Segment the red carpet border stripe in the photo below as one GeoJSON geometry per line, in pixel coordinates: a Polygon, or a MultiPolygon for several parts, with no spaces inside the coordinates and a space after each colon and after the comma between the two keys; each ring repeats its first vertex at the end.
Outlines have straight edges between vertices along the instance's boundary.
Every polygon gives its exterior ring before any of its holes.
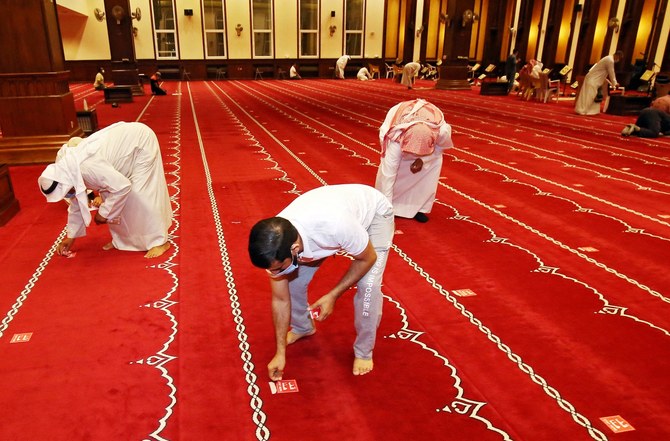
{"type": "Polygon", "coordinates": [[[8,328],[10,323],[19,311],[27,299],[33,288],[38,281],[43,272],[55,254],[56,249],[61,240],[65,237],[67,230],[65,226],[43,259],[40,263],[20,294],[17,298],[14,304],[0,323],[0,339],[4,336],[5,332],[8,328]]]}
{"type": "MultiPolygon", "coordinates": [[[[170,391],[169,396],[169,404],[165,409],[165,413],[158,422],[157,430],[148,435],[153,439],[162,441],[167,440],[160,435],[166,427],[177,401],[176,395],[177,391],[174,380],[169,368],[169,363],[178,357],[168,354],[178,332],[178,322],[171,309],[177,302],[172,299],[179,286],[179,278],[172,268],[177,265],[174,261],[179,256],[179,246],[175,239],[179,231],[179,213],[180,207],[179,198],[180,190],[181,114],[181,97],[179,97],[171,126],[172,133],[170,137],[170,155],[174,160],[169,163],[175,169],[165,173],[174,177],[168,183],[173,211],[172,224],[168,239],[171,245],[169,257],[159,264],[150,266],[168,273],[174,282],[171,288],[162,299],[146,305],[143,307],[154,308],[163,312],[171,324],[171,332],[159,351],[143,360],[139,360],[135,363],[145,363],[156,368],[164,379],[170,391]]],[[[142,111],[141,117],[152,102],[153,96],[142,111]]]]}
{"type": "MultiPolygon", "coordinates": [[[[229,114],[229,115],[233,120],[237,121],[240,127],[246,134],[249,140],[253,141],[255,147],[259,148],[259,152],[265,156],[264,160],[269,161],[272,165],[271,169],[280,173],[283,176],[277,179],[292,186],[292,189],[286,193],[295,194],[300,194],[295,183],[288,176],[288,175],[271,156],[257,139],[253,136],[249,130],[237,117],[220,98],[220,96],[216,95],[217,99],[229,114]]],[[[220,88],[218,84],[214,84],[221,94],[228,97],[233,102],[235,102],[227,93],[220,88]]],[[[254,118],[241,108],[238,106],[239,109],[251,118],[254,118]]],[[[207,84],[208,88],[214,93],[209,84],[207,84]]],[[[299,162],[300,160],[296,157],[299,162]]]]}
{"type": "MultiPolygon", "coordinates": [[[[487,138],[465,133],[472,139],[483,141],[490,145],[494,145],[506,148],[512,152],[527,153],[534,155],[535,159],[541,159],[559,162],[566,168],[579,169],[596,173],[598,178],[604,178],[631,183],[623,179],[615,178],[610,175],[605,175],[591,169],[584,167],[579,167],[575,165],[546,156],[542,156],[510,145],[497,142],[488,139],[493,138],[503,139],[494,135],[488,134],[484,134],[487,138]]],[[[532,144],[518,143],[530,149],[539,150],[557,156],[565,157],[567,159],[579,162],[586,163],[590,166],[629,176],[638,179],[649,181],[662,186],[670,186],[670,184],[649,178],[629,173],[624,170],[616,169],[606,166],[602,164],[598,164],[575,157],[563,154],[559,151],[552,151],[544,149],[532,144]]],[[[630,184],[636,185],[638,190],[643,190],[657,192],[663,194],[670,194],[669,192],[663,192],[646,187],[633,183],[630,184]]],[[[670,167],[670,165],[666,165],[655,162],[638,159],[646,165],[656,165],[666,168],[670,167]]],[[[587,146],[582,144],[581,148],[586,149],[605,151],[609,152],[612,148],[608,149],[587,146]]],[[[556,142],[562,143],[575,142],[571,140],[569,141],[555,139],[556,142]]],[[[460,127],[461,133],[470,129],[464,127],[460,127]]],[[[472,153],[458,149],[456,149],[460,152],[471,154],[472,153]]],[[[620,154],[615,154],[618,156],[625,156],[620,154]]],[[[481,132],[476,131],[476,133],[481,134],[481,132]]],[[[510,142],[508,139],[503,141],[510,142]]]]}
{"type": "MultiPolygon", "coordinates": [[[[542,156],[538,154],[497,142],[481,137],[470,135],[471,139],[483,141],[488,144],[502,147],[514,152],[531,154],[535,156],[535,159],[541,159],[560,163],[563,167],[595,173],[597,178],[609,179],[631,184],[637,186],[637,190],[653,191],[662,194],[670,194],[670,193],[652,189],[629,181],[600,173],[598,171],[584,167],[579,167],[573,164],[546,156],[542,156]]],[[[594,167],[603,168],[612,172],[631,176],[632,177],[652,182],[659,185],[670,186],[670,184],[645,177],[632,174],[625,171],[607,167],[601,164],[596,164],[577,158],[561,154],[561,152],[551,151],[553,155],[563,156],[574,161],[585,162],[594,167]]],[[[543,150],[549,153],[549,150],[545,150],[531,144],[518,143],[528,148],[536,150],[543,150]]],[[[641,160],[646,165],[657,165],[663,167],[668,167],[668,166],[645,160],[641,160]]],[[[456,148],[456,151],[472,155],[474,154],[465,150],[456,148]]],[[[589,148],[595,150],[599,149],[582,145],[582,148],[589,148]]],[[[486,134],[489,138],[497,138],[494,135],[486,134]]],[[[469,130],[462,127],[461,130],[469,130]]],[[[558,142],[569,142],[563,140],[558,142]]],[[[541,136],[536,134],[540,138],[541,136]]],[[[509,142],[509,140],[504,141],[509,142]]]]}
{"type": "MultiPolygon", "coordinates": [[[[579,251],[572,248],[528,225],[488,205],[469,196],[450,186],[441,183],[439,184],[447,188],[451,191],[477,204],[510,221],[535,234],[545,239],[563,249],[612,274],[623,280],[656,297],[667,303],[670,299],[629,277],[603,264],[579,251]]],[[[663,331],[663,333],[670,336],[670,332],[634,317],[628,316],[639,322],[645,323],[656,329],[663,331]]],[[[553,273],[558,269],[549,267],[545,267],[541,272],[549,273],[553,273]]],[[[505,239],[493,237],[499,241],[505,239]]],[[[631,232],[639,232],[637,229],[631,232]]]]}
{"type": "MultiPolygon", "coordinates": [[[[447,358],[439,354],[440,353],[423,342],[418,338],[424,333],[410,329],[406,312],[399,302],[387,295],[383,297],[398,309],[403,325],[401,330],[394,334],[383,337],[386,338],[399,339],[411,342],[419,346],[424,350],[433,354],[433,356],[443,361],[445,366],[451,371],[450,375],[454,381],[454,386],[458,392],[456,399],[439,410],[446,412],[455,412],[484,423],[487,429],[501,435],[504,441],[511,441],[512,439],[509,434],[504,431],[493,426],[489,420],[478,415],[478,410],[485,406],[486,402],[475,401],[464,397],[464,391],[461,385],[462,381],[458,375],[457,370],[450,362],[447,358]]],[[[394,245],[394,250],[418,272],[435,287],[435,281],[426,273],[419,269],[417,265],[409,259],[407,255],[394,245]]]]}
{"type": "MultiPolygon", "coordinates": [[[[207,190],[210,200],[213,218],[215,224],[222,267],[225,274],[232,312],[238,333],[239,345],[246,380],[248,384],[247,392],[251,397],[251,405],[253,412],[253,421],[256,426],[256,436],[258,440],[270,440],[270,431],[266,424],[267,417],[262,408],[263,402],[259,395],[260,390],[256,382],[257,377],[253,370],[254,366],[245,327],[232,269],[230,263],[226,241],[219,211],[212,184],[212,179],[199,127],[197,115],[189,86],[188,87],[192,112],[206,180],[207,190]]],[[[231,118],[236,119],[235,115],[226,108],[227,112],[231,118]]],[[[226,107],[224,103],[220,101],[222,106],[226,107]]]]}
{"type": "MultiPolygon", "coordinates": [[[[365,166],[379,167],[377,163],[373,162],[368,158],[360,155],[355,151],[348,148],[343,144],[327,136],[305,122],[307,119],[332,131],[331,127],[316,119],[304,114],[300,114],[300,118],[294,117],[287,112],[269,103],[265,100],[259,98],[257,90],[252,89],[245,85],[235,84],[240,88],[244,87],[245,91],[251,94],[252,92],[255,98],[273,108],[285,116],[292,121],[311,130],[316,135],[323,139],[328,139],[328,143],[338,146],[338,149],[346,151],[354,158],[363,160],[365,166]]],[[[379,151],[371,147],[348,135],[337,132],[337,133],[353,142],[371,150],[377,154],[379,151]]],[[[326,111],[333,113],[337,113],[350,120],[357,121],[349,115],[343,114],[321,105],[317,103],[317,107],[321,107],[326,111]]],[[[292,109],[279,101],[265,96],[265,98],[270,100],[285,108],[292,110],[292,109]]],[[[369,128],[374,128],[370,124],[369,128]]],[[[286,150],[291,154],[290,150],[286,150]]]]}
{"type": "MultiPolygon", "coordinates": [[[[633,227],[621,219],[611,216],[596,212],[589,208],[582,206],[574,200],[559,196],[542,190],[536,186],[529,183],[521,182],[516,179],[510,178],[502,173],[481,167],[480,165],[456,157],[446,153],[445,156],[451,156],[453,162],[465,163],[476,167],[478,171],[499,175],[503,180],[502,182],[526,186],[535,190],[535,196],[549,197],[561,200],[567,202],[576,206],[575,212],[582,212],[604,217],[608,218],[621,224],[626,227],[626,233],[632,233],[639,234],[665,241],[670,240],[670,238],[665,237],[649,233],[641,229],[633,227]]],[[[642,217],[656,221],[664,225],[668,225],[667,223],[654,218],[642,215],[642,217]]],[[[639,187],[638,190],[652,190],[652,189],[644,187],[639,187]]],[[[497,165],[506,166],[504,165],[496,162],[497,165]]],[[[481,158],[479,155],[473,155],[481,158]]],[[[563,187],[569,189],[571,187],[563,187]]],[[[597,199],[601,202],[604,201],[597,199]]],[[[469,152],[463,152],[470,154],[469,152]]]]}
{"type": "MultiPolygon", "coordinates": [[[[602,432],[595,428],[587,418],[576,411],[573,405],[561,397],[560,392],[548,384],[544,378],[536,373],[534,369],[523,361],[521,357],[517,354],[496,335],[453,296],[408,256],[394,244],[393,248],[400,256],[406,262],[429,283],[473,324],[486,335],[489,340],[496,344],[499,349],[506,354],[508,358],[518,366],[520,370],[529,376],[532,381],[542,387],[546,394],[555,400],[560,408],[570,413],[574,421],[585,428],[593,439],[602,441],[608,439],[602,432]]],[[[485,404],[466,400],[470,404],[474,403],[478,404],[472,410],[470,417],[484,421],[490,430],[500,431],[496,429],[491,429],[490,423],[476,415],[477,410],[485,404]]],[[[459,386],[460,382],[457,377],[453,377],[457,381],[456,386],[459,391],[459,399],[464,400],[461,396],[462,390],[459,386]]],[[[461,401],[455,401],[450,404],[454,409],[458,409],[461,401]]],[[[414,341],[421,333],[407,330],[414,335],[410,338],[414,341]]],[[[434,350],[428,349],[424,344],[418,343],[425,349],[437,354],[434,350]]],[[[445,358],[439,356],[450,367],[445,358]]]]}
{"type": "MultiPolygon", "coordinates": [[[[571,249],[565,245],[556,240],[546,236],[547,239],[565,249],[570,251],[603,269],[623,279],[667,303],[670,303],[670,299],[657,292],[618,272],[576,250],[571,249]]],[[[614,207],[660,224],[666,226],[670,226],[667,222],[655,218],[602,199],[581,191],[559,183],[552,182],[539,176],[531,176],[543,182],[547,182],[562,188],[576,193],[588,198],[596,200],[604,204],[614,207]]],[[[528,226],[497,210],[471,198],[452,187],[439,183],[454,192],[473,201],[506,218],[541,236],[545,236],[544,234],[528,226]]],[[[626,232],[636,233],[640,233],[644,230],[636,229],[630,229],[626,232]]],[[[502,167],[509,168],[514,168],[507,165],[491,161],[502,167]]],[[[521,170],[514,169],[518,174],[531,175],[521,170]]],[[[478,155],[474,155],[485,161],[490,161],[489,159],[478,155]]],[[[506,182],[512,182],[517,183],[515,179],[507,179],[506,182]]],[[[544,193],[539,194],[544,196],[544,193]]]]}

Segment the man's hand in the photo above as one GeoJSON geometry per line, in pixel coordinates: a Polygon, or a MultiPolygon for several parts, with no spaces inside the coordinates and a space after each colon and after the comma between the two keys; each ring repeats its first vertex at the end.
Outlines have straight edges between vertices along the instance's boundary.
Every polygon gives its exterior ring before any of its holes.
{"type": "Polygon", "coordinates": [[[285,356],[276,354],[268,365],[268,373],[271,380],[277,381],[282,379],[283,373],[285,366],[285,356]]]}
{"type": "Polygon", "coordinates": [[[90,205],[94,207],[99,207],[102,205],[103,201],[101,196],[97,196],[92,200],[90,205]]]}
{"type": "Polygon", "coordinates": [[[95,223],[99,225],[101,224],[105,224],[107,223],[107,219],[100,215],[99,212],[96,212],[94,219],[95,223]]]}
{"type": "Polygon", "coordinates": [[[330,293],[323,296],[311,305],[309,307],[310,310],[316,310],[320,308],[320,312],[318,317],[316,319],[317,321],[321,321],[325,320],[328,316],[332,314],[337,298],[336,296],[330,293]]]}
{"type": "Polygon", "coordinates": [[[64,238],[59,244],[56,251],[58,255],[67,255],[69,252],[75,241],[75,239],[73,238],[64,238]]]}

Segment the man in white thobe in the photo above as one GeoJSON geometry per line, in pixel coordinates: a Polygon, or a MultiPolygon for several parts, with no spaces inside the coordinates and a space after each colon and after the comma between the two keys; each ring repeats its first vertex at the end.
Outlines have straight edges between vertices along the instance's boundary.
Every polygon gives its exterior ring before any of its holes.
{"type": "Polygon", "coordinates": [[[92,218],[89,208],[87,189],[98,191],[103,200],[94,217],[95,224],[107,224],[113,240],[102,248],[132,251],[146,251],[145,258],[158,257],[169,249],[168,234],[172,219],[172,209],[163,167],[159,143],[154,132],[144,124],[119,122],[95,133],[75,146],[64,145],[58,153],[56,163],[49,165],[38,179],[40,189],[49,202],[57,202],[66,198],[70,199],[68,212],[67,235],[59,245],[57,251],[60,255],[68,255],[76,238],[84,236],[92,218]]]}
{"type": "Polygon", "coordinates": [[[421,67],[420,63],[416,62],[410,62],[403,67],[403,71],[402,75],[401,84],[407,86],[409,90],[413,87],[415,79],[421,67]]]}
{"type": "Polygon", "coordinates": [[[367,68],[363,67],[358,71],[357,75],[357,79],[362,81],[366,81],[372,79],[372,76],[367,68]]]}
{"type": "Polygon", "coordinates": [[[336,62],[336,77],[340,79],[344,79],[345,77],[344,71],[347,64],[351,57],[347,55],[342,55],[336,62]]]}
{"type": "Polygon", "coordinates": [[[443,150],[453,147],[450,125],[445,122],[443,114],[436,106],[422,99],[400,102],[390,109],[379,132],[382,155],[376,179],[375,187],[391,201],[396,216],[415,219],[420,222],[426,222],[434,202],[443,160],[442,156],[443,150]]]}
{"type": "Polygon", "coordinates": [[[623,57],[623,53],[619,51],[612,55],[605,56],[591,68],[585,77],[578,96],[575,103],[575,113],[582,115],[596,115],[600,113],[600,109],[601,103],[595,101],[598,91],[605,83],[607,77],[614,88],[618,88],[614,67],[615,63],[618,63],[623,57]]]}

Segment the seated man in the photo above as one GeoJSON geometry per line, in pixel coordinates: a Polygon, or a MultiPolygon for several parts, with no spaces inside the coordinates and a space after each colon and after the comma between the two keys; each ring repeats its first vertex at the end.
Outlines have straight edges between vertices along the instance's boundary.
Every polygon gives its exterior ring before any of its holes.
{"type": "Polygon", "coordinates": [[[291,67],[289,73],[289,78],[292,79],[301,79],[301,77],[298,72],[297,63],[293,63],[291,67]]]}
{"type": "Polygon", "coordinates": [[[166,90],[162,89],[159,84],[159,82],[161,79],[161,74],[158,70],[150,77],[150,81],[152,94],[157,95],[167,95],[167,94],[166,90]]]}
{"type": "Polygon", "coordinates": [[[366,81],[372,79],[372,76],[366,67],[362,67],[358,72],[357,75],[357,79],[362,81],[366,81]]]}
{"type": "Polygon", "coordinates": [[[103,73],[104,75],[104,68],[100,67],[99,67],[98,71],[95,77],[94,84],[94,89],[96,90],[100,90],[105,89],[106,85],[105,84],[103,73]]]}
{"type": "Polygon", "coordinates": [[[660,136],[670,136],[670,114],[655,108],[646,108],[641,111],[637,119],[635,124],[628,124],[623,130],[621,134],[623,136],[636,136],[646,138],[656,138],[660,136]]]}

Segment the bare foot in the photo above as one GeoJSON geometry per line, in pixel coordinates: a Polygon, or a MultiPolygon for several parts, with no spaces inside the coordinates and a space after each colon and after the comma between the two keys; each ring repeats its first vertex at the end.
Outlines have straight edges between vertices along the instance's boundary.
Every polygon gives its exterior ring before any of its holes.
{"type": "Polygon", "coordinates": [[[106,244],[101,248],[106,251],[110,250],[114,248],[114,246],[112,242],[110,242],[106,244]]]}
{"type": "Polygon", "coordinates": [[[353,369],[353,375],[364,375],[372,371],[373,367],[373,359],[366,360],[366,359],[355,358],[353,369]]]}
{"type": "Polygon", "coordinates": [[[316,330],[314,329],[304,334],[302,334],[294,333],[293,331],[289,331],[287,335],[287,345],[293,344],[297,341],[302,338],[311,336],[311,335],[315,334],[316,330]]]}
{"type": "Polygon", "coordinates": [[[158,246],[156,246],[148,250],[144,257],[147,258],[153,258],[157,257],[161,255],[170,248],[170,244],[171,243],[167,242],[162,245],[158,246]]]}

